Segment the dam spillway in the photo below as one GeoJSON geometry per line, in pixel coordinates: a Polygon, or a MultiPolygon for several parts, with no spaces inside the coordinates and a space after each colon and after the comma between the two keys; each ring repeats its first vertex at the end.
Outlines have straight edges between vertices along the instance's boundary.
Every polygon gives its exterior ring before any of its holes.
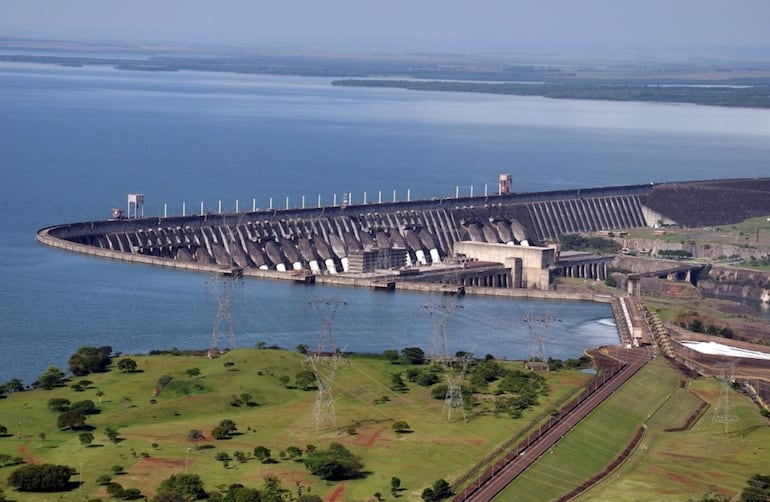
{"type": "Polygon", "coordinates": [[[450,198],[295,209],[277,209],[230,213],[210,213],[184,216],[128,218],[58,225],[38,231],[38,240],[44,244],[84,253],[123,260],[199,269],[234,268],[332,275],[378,269],[436,265],[452,259],[455,243],[463,241],[520,246],[543,246],[568,233],[621,230],[652,225],[661,221],[677,223],[678,211],[702,214],[692,190],[701,195],[718,192],[722,197],[732,186],[739,196],[740,216],[769,210],[770,178],[758,180],[724,180],[704,182],[650,184],[545,192],[450,198]],[[679,202],[683,193],[692,197],[691,207],[683,208],[679,202]],[[754,200],[748,208],[744,207],[748,199],[754,200]]]}

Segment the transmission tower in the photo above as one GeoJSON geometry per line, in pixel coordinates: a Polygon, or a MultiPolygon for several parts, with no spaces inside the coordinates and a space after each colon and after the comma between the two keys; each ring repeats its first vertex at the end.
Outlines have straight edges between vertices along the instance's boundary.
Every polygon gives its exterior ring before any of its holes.
{"type": "Polygon", "coordinates": [[[448,423],[453,420],[453,410],[461,410],[464,423],[467,419],[464,406],[462,392],[462,384],[469,364],[471,359],[471,354],[467,353],[462,358],[460,364],[460,368],[455,371],[451,367],[445,368],[445,372],[447,383],[447,392],[445,398],[444,410],[446,414],[448,423]]]}
{"type": "Polygon", "coordinates": [[[235,340],[233,332],[233,324],[231,312],[231,302],[236,285],[241,278],[241,274],[236,271],[229,271],[231,272],[213,276],[211,280],[206,282],[215,297],[217,302],[217,307],[215,320],[209,346],[209,357],[214,357],[218,350],[218,345],[221,340],[226,340],[230,348],[235,348],[235,340]]]}
{"type": "Polygon", "coordinates": [[[723,433],[727,434],[730,424],[738,422],[738,416],[732,413],[732,404],[730,400],[730,392],[734,379],[735,367],[736,361],[731,361],[720,364],[720,375],[721,389],[720,396],[714,408],[713,423],[721,423],[723,427],[723,433]]]}
{"type": "Polygon", "coordinates": [[[447,385],[444,410],[448,421],[452,421],[452,411],[458,409],[462,410],[463,418],[467,423],[467,419],[464,409],[462,393],[462,384],[471,357],[469,353],[463,357],[459,368],[455,368],[456,359],[449,356],[446,332],[446,326],[453,310],[462,307],[456,303],[457,295],[443,295],[441,302],[437,302],[432,299],[426,304],[422,306],[427,312],[433,324],[433,330],[429,346],[428,358],[440,362],[444,371],[447,385]]]}
{"type": "Polygon", "coordinates": [[[547,363],[545,348],[545,340],[551,325],[556,319],[555,314],[549,310],[538,315],[536,315],[529,311],[522,312],[522,317],[521,321],[527,326],[531,342],[530,351],[528,359],[528,363],[547,363]]]}
{"type": "Polygon", "coordinates": [[[310,353],[305,362],[312,370],[316,378],[318,389],[312,417],[317,432],[324,422],[336,430],[336,420],[332,388],[336,373],[342,362],[342,353],[336,348],[333,333],[333,322],[339,307],[346,303],[338,299],[329,299],[325,300],[315,299],[308,302],[315,307],[319,316],[320,324],[318,343],[315,351],[310,353]]]}

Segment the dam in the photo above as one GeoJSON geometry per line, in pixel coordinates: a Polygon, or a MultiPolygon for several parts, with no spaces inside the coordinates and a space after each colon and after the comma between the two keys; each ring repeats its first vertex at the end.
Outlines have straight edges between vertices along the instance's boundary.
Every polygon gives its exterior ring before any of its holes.
{"type": "Polygon", "coordinates": [[[130,194],[128,215],[119,212],[110,220],[55,225],[38,231],[37,238],[40,243],[70,251],[119,260],[200,271],[246,274],[250,276],[310,282],[321,276],[348,283],[364,280],[375,286],[391,287],[394,282],[426,283],[503,288],[548,289],[555,275],[604,280],[608,259],[595,256],[560,256],[557,243],[560,235],[579,232],[614,231],[657,225],[701,226],[734,223],[754,216],[770,214],[770,178],[659,183],[530,193],[512,193],[510,175],[501,175],[498,194],[397,202],[334,205],[314,208],[275,209],[228,213],[211,213],[166,217],[146,217],[137,210],[143,207],[143,195],[130,194]]]}

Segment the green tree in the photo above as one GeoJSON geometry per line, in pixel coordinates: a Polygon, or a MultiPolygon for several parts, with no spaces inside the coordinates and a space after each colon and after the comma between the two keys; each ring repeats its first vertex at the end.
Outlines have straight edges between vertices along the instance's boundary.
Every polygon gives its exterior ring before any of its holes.
{"type": "Polygon", "coordinates": [[[392,349],[388,349],[383,352],[383,356],[392,364],[397,364],[399,361],[399,354],[397,350],[392,349]]]}
{"type": "MultiPolygon", "coordinates": [[[[175,474],[162,481],[158,488],[158,495],[170,493],[180,496],[182,501],[188,501],[205,499],[206,495],[201,478],[196,474],[191,474],[184,473],[180,474],[175,474]]],[[[167,502],[174,499],[167,498],[162,501],[167,502]]]]}
{"type": "Polygon", "coordinates": [[[12,378],[3,384],[2,387],[3,392],[8,394],[16,392],[20,392],[24,390],[24,386],[21,380],[17,378],[12,378]]]}
{"type": "Polygon", "coordinates": [[[213,428],[211,432],[213,438],[218,440],[231,438],[233,434],[237,429],[235,424],[231,419],[226,419],[221,421],[218,425],[213,428]]]}
{"type": "Polygon", "coordinates": [[[70,401],[65,398],[53,398],[48,400],[48,407],[51,411],[60,412],[68,411],[70,408],[70,401]]]}
{"type": "Polygon", "coordinates": [[[112,443],[116,444],[120,442],[119,432],[115,428],[111,427],[106,427],[104,432],[107,437],[112,443]]]}
{"type": "Polygon", "coordinates": [[[290,459],[298,459],[302,457],[302,450],[299,448],[295,446],[291,446],[287,447],[286,452],[288,455],[290,459]]]}
{"type": "Polygon", "coordinates": [[[136,361],[130,358],[124,358],[119,360],[117,364],[118,369],[125,373],[132,373],[136,371],[138,367],[136,361]]]}
{"type": "Polygon", "coordinates": [[[425,354],[423,350],[417,347],[407,347],[401,350],[402,355],[410,364],[419,365],[424,364],[425,360],[425,354]]]}
{"type": "Polygon", "coordinates": [[[69,411],[79,411],[85,415],[98,414],[99,410],[93,402],[94,401],[88,400],[73,402],[69,407],[69,411]]]}
{"type": "Polygon", "coordinates": [[[296,374],[295,378],[296,386],[304,390],[307,390],[316,386],[316,379],[315,375],[312,371],[308,370],[302,370],[296,374]]]}
{"type": "Polygon", "coordinates": [[[90,445],[94,440],[95,439],[93,434],[89,432],[84,432],[80,434],[79,433],[78,438],[81,444],[82,445],[86,447],[90,445]]]}
{"type": "Polygon", "coordinates": [[[270,462],[271,458],[271,450],[263,446],[256,446],[253,451],[254,457],[262,463],[264,464],[270,462]]]}
{"type": "Polygon", "coordinates": [[[49,390],[56,386],[60,385],[64,379],[65,375],[62,370],[55,366],[49,366],[40,376],[38,379],[38,384],[43,388],[49,390]]]}
{"type": "Polygon", "coordinates": [[[748,480],[748,486],[741,491],[740,496],[740,502],[753,502],[766,501],[770,500],[770,475],[764,475],[756,474],[748,480]]]}
{"type": "Polygon", "coordinates": [[[404,392],[408,390],[408,387],[404,381],[401,373],[393,373],[391,376],[391,385],[390,389],[395,392],[404,392]]]}
{"type": "Polygon", "coordinates": [[[395,496],[400,489],[401,487],[401,482],[400,478],[396,477],[392,477],[390,483],[390,490],[392,495],[395,496]]]}
{"type": "Polygon", "coordinates": [[[70,478],[76,471],[75,469],[65,465],[42,464],[38,465],[30,464],[18,468],[12,472],[8,479],[8,484],[20,491],[27,492],[55,492],[62,491],[68,488],[70,478]]]}
{"type": "Polygon", "coordinates": [[[439,479],[431,486],[422,491],[421,498],[427,502],[439,501],[449,497],[452,495],[451,487],[447,481],[443,479],[439,479]]]}
{"type": "Polygon", "coordinates": [[[86,417],[81,412],[75,411],[67,411],[60,414],[57,418],[57,427],[60,429],[65,429],[76,430],[81,428],[85,425],[86,417]]]}
{"type": "Polygon", "coordinates": [[[341,480],[354,478],[358,475],[363,467],[361,460],[339,443],[332,443],[327,450],[317,450],[307,453],[304,460],[305,466],[309,469],[311,473],[325,480],[341,480]]]}
{"type": "Polygon", "coordinates": [[[186,370],[186,374],[191,378],[196,378],[200,376],[201,372],[200,368],[196,367],[191,368],[186,370]]]}
{"type": "Polygon", "coordinates": [[[81,376],[96,372],[102,372],[106,370],[111,361],[112,346],[104,346],[102,347],[80,347],[69,359],[69,369],[72,374],[76,376],[81,376]]]}
{"type": "Polygon", "coordinates": [[[402,433],[407,432],[410,430],[410,426],[407,422],[402,420],[398,420],[393,423],[391,427],[398,434],[402,433]]]}
{"type": "Polygon", "coordinates": [[[227,452],[221,451],[223,452],[218,452],[215,456],[215,460],[222,462],[223,466],[228,469],[229,464],[232,459],[227,452]]]}

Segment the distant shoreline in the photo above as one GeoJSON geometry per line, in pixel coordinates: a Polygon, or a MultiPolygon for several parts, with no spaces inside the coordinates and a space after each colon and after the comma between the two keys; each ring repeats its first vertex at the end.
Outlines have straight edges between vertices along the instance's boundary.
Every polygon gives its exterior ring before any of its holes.
{"type": "Polygon", "coordinates": [[[195,71],[224,73],[335,78],[330,85],[341,87],[397,88],[406,90],[475,93],[543,97],[556,99],[599,100],[625,102],[660,102],[743,108],[770,108],[770,77],[762,73],[756,77],[714,78],[696,78],[651,72],[619,76],[594,72],[588,77],[553,66],[525,65],[500,69],[488,67],[481,68],[457,67],[446,68],[439,65],[417,68],[403,61],[354,60],[346,58],[295,56],[214,57],[198,58],[186,56],[168,57],[128,58],[23,54],[0,54],[0,62],[48,64],[75,68],[87,66],[110,66],[118,70],[160,72],[195,71]]]}

